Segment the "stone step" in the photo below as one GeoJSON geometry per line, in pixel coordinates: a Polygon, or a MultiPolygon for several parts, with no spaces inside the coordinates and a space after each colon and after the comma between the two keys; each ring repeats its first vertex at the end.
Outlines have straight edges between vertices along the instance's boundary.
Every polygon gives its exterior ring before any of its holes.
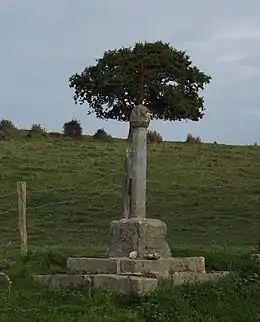
{"type": "Polygon", "coordinates": [[[59,274],[56,274],[52,275],[33,275],[33,281],[40,284],[49,286],[51,288],[55,288],[71,286],[89,286],[91,282],[91,281],[88,276],[89,275],[76,274],[78,275],[59,274]]]}
{"type": "Polygon", "coordinates": [[[67,263],[67,269],[68,273],[104,274],[135,275],[139,275],[161,277],[168,277],[169,274],[175,272],[190,272],[205,273],[205,257],[180,257],[164,258],[156,260],[142,259],[131,259],[122,257],[120,258],[110,258],[106,259],[98,258],[83,258],[68,258],[67,263]]]}
{"type": "MultiPolygon", "coordinates": [[[[55,288],[73,286],[82,286],[98,288],[104,288],[112,292],[127,295],[145,295],[155,290],[159,283],[158,279],[139,276],[135,276],[111,274],[104,274],[84,275],[80,274],[76,275],[56,274],[58,275],[34,275],[33,280],[38,283],[49,286],[51,288],[55,288]]],[[[187,282],[191,283],[212,281],[226,276],[229,272],[198,273],[191,272],[175,272],[170,277],[175,287],[187,282]]]]}
{"type": "Polygon", "coordinates": [[[34,275],[33,278],[35,282],[43,284],[53,288],[73,286],[82,286],[107,289],[112,292],[127,295],[144,295],[149,293],[155,290],[158,285],[158,279],[154,278],[150,278],[138,276],[131,276],[112,274],[106,274],[84,275],[72,275],[59,274],[55,275],[34,275]]]}
{"type": "Polygon", "coordinates": [[[170,278],[175,286],[177,286],[186,283],[192,283],[207,282],[216,280],[222,278],[226,277],[230,272],[226,271],[220,271],[216,272],[201,273],[189,272],[176,272],[172,274],[170,278]]]}

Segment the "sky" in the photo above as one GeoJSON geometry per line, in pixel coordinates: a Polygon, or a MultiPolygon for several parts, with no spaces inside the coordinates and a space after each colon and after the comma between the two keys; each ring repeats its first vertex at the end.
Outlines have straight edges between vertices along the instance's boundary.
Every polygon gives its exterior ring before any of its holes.
{"type": "Polygon", "coordinates": [[[73,90],[69,88],[69,77],[76,72],[80,72],[87,66],[95,63],[95,59],[102,56],[104,50],[120,48],[122,46],[131,46],[140,41],[161,41],[168,42],[175,48],[187,51],[195,65],[207,74],[212,75],[212,80],[203,93],[206,111],[204,119],[197,122],[188,121],[178,122],[151,121],[150,129],[160,132],[165,140],[184,141],[188,132],[201,138],[203,142],[215,142],[229,144],[252,144],[260,141],[260,21],[259,17],[260,5],[259,0],[235,0],[231,1],[193,0],[105,0],[0,0],[0,85],[1,91],[0,118],[12,120],[14,124],[20,128],[27,128],[36,123],[51,131],[61,131],[63,123],[74,118],[80,120],[86,134],[92,134],[99,128],[103,128],[110,134],[116,137],[127,137],[128,124],[115,121],[97,120],[94,115],[88,117],[86,105],[75,105],[73,99],[73,90]]]}

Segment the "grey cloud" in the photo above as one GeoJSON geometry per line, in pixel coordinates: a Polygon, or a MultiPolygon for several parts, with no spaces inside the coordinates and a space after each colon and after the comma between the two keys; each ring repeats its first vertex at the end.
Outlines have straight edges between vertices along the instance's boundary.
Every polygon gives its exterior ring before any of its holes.
{"type": "MultiPolygon", "coordinates": [[[[246,66],[259,67],[260,65],[260,57],[258,53],[256,52],[255,54],[245,57],[242,61],[241,59],[241,64],[246,66]]],[[[260,44],[259,46],[259,52],[260,50],[260,44]]]]}

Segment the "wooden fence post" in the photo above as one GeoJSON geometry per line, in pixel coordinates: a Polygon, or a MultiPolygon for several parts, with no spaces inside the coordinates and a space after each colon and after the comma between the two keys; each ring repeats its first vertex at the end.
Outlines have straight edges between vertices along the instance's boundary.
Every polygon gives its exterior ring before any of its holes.
{"type": "Polygon", "coordinates": [[[17,188],[18,204],[19,222],[19,226],[21,245],[21,256],[26,256],[27,254],[27,234],[26,215],[26,182],[17,182],[17,188]]]}

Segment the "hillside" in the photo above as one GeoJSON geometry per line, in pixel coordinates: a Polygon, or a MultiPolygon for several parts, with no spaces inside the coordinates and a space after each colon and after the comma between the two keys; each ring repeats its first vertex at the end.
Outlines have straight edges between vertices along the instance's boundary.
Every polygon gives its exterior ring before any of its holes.
{"type": "MultiPolygon", "coordinates": [[[[68,140],[44,140],[28,141],[1,142],[0,149],[1,171],[0,196],[15,192],[17,181],[27,181],[28,207],[38,207],[46,204],[67,201],[75,201],[75,203],[52,205],[34,210],[28,210],[28,231],[30,247],[41,247],[46,246],[67,247],[68,243],[72,246],[83,246],[87,248],[94,243],[105,249],[108,235],[109,222],[119,217],[124,154],[126,142],[118,140],[111,144],[86,141],[81,142],[68,140]]],[[[148,164],[147,213],[149,217],[159,217],[168,224],[168,237],[171,247],[197,245],[241,246],[254,244],[260,235],[257,229],[260,223],[258,212],[260,205],[260,149],[256,147],[242,147],[211,145],[190,145],[179,143],[166,143],[161,145],[149,146],[148,164]]],[[[1,216],[1,235],[4,243],[17,240],[17,234],[14,230],[16,223],[14,212],[1,216]]],[[[16,206],[16,197],[11,195],[1,198],[0,210],[5,211],[16,206]]]]}
{"type": "MultiPolygon", "coordinates": [[[[0,221],[0,261],[1,267],[15,277],[19,275],[17,286],[21,281],[22,272],[62,270],[62,264],[68,255],[105,256],[109,239],[109,222],[120,217],[121,187],[122,181],[124,152],[127,146],[124,140],[116,140],[111,143],[96,143],[89,138],[82,141],[51,139],[35,140],[25,139],[9,142],[0,142],[0,221]],[[26,263],[16,263],[19,256],[19,234],[17,228],[17,199],[15,193],[17,181],[26,181],[27,185],[28,246],[30,253],[26,263]]],[[[260,206],[260,148],[252,146],[242,147],[218,145],[174,143],[166,143],[159,145],[149,146],[148,159],[147,215],[154,218],[158,217],[168,224],[168,240],[174,255],[207,255],[207,264],[210,269],[227,269],[228,265],[253,248],[259,238],[260,217],[258,213],[260,206]]],[[[17,321],[17,315],[11,316],[14,303],[26,303],[18,305],[18,313],[34,298],[32,291],[22,296],[18,290],[13,296],[10,303],[0,302],[5,308],[1,321],[17,321]]],[[[89,321],[84,319],[67,319],[67,311],[62,310],[65,319],[53,320],[41,317],[41,321],[89,321]]],[[[136,317],[126,319],[132,311],[127,308],[127,315],[121,316],[127,321],[139,321],[136,317]]],[[[42,295],[41,299],[43,307],[49,305],[48,295],[42,295]]],[[[53,308],[58,307],[60,299],[54,299],[53,308]]],[[[105,295],[100,296],[99,301],[107,301],[105,295]]],[[[199,319],[184,321],[216,321],[199,319]]],[[[76,302],[80,300],[80,295],[76,298],[71,300],[76,302]]],[[[28,318],[20,321],[37,321],[28,318]]],[[[230,319],[225,321],[247,321],[230,319]]],[[[93,317],[91,321],[101,321],[93,317]]]]}

